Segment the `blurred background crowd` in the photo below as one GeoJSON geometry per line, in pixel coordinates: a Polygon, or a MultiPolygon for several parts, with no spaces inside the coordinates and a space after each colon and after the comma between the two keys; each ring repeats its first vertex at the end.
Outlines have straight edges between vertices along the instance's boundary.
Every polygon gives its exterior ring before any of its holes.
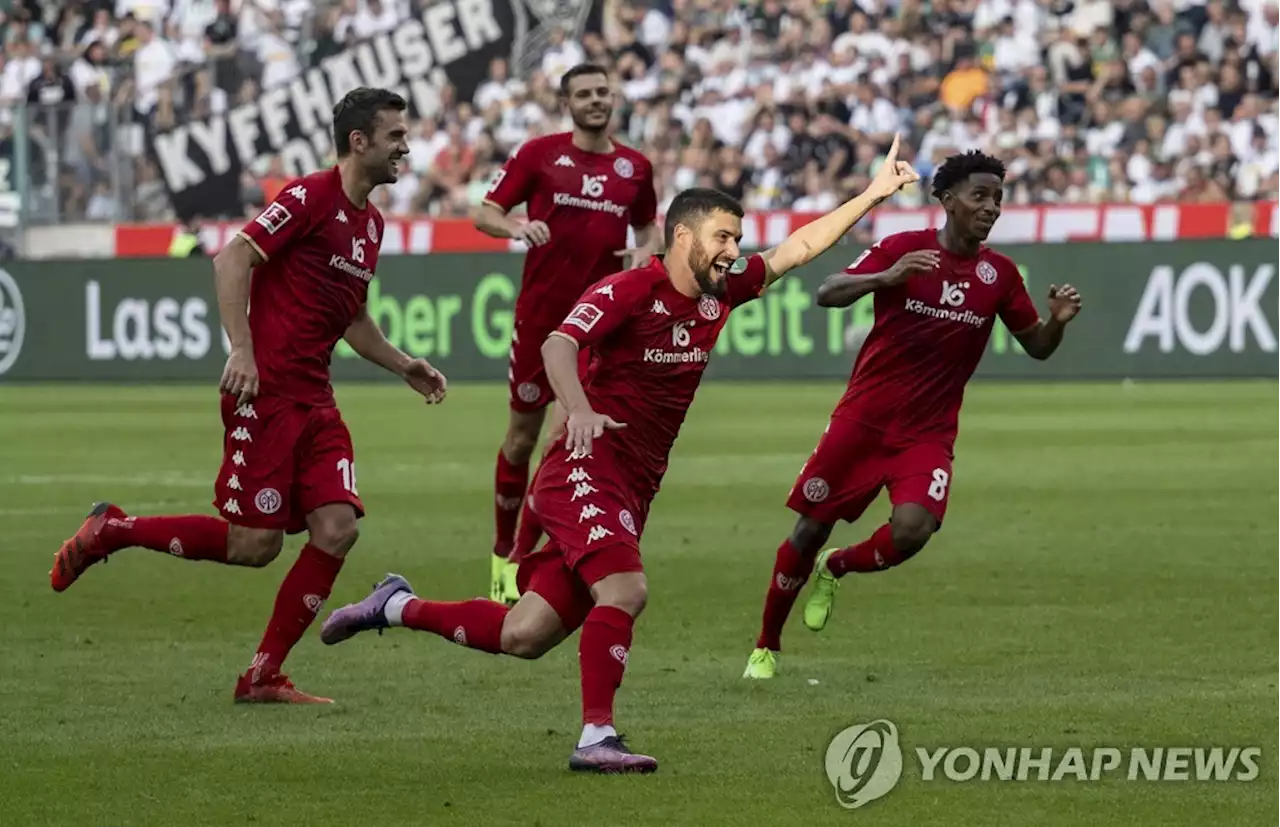
{"type": "MultiPolygon", "coordinates": [[[[605,64],[617,77],[617,135],[654,159],[663,204],[684,186],[715,186],[741,198],[750,210],[825,211],[865,184],[893,132],[902,131],[912,161],[926,176],[947,153],[979,147],[1008,162],[1008,203],[1040,204],[1274,199],[1277,195],[1277,2],[1273,0],[607,0],[599,23],[580,31],[557,31],[522,72],[497,59],[471,101],[441,88],[439,110],[414,122],[408,174],[380,196],[387,214],[465,215],[479,202],[494,172],[512,149],[531,136],[568,129],[554,93],[561,73],[581,60],[605,64]]],[[[27,202],[33,220],[154,221],[173,217],[162,181],[146,152],[147,133],[228,110],[362,38],[393,29],[424,0],[0,0],[0,163],[31,169],[27,202]]],[[[279,160],[266,159],[241,180],[243,206],[249,212],[270,198],[286,178],[279,160]]],[[[904,207],[925,203],[924,188],[899,194],[904,207]]]]}

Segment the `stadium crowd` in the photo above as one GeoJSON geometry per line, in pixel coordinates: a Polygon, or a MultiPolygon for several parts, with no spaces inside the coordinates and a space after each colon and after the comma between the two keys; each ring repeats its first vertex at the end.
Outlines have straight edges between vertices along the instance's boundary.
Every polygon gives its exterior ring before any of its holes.
{"type": "MultiPolygon", "coordinates": [[[[555,32],[544,54],[521,78],[499,59],[469,102],[443,88],[440,110],[415,122],[408,173],[382,195],[387,214],[466,215],[508,153],[529,137],[568,128],[554,93],[561,72],[583,60],[607,65],[617,78],[617,134],[654,159],[663,206],[684,186],[712,185],[740,197],[751,210],[824,211],[865,185],[892,133],[901,129],[913,163],[926,175],[949,152],[980,147],[1007,162],[1010,204],[1251,200],[1277,197],[1277,0],[636,0],[606,0],[599,31],[555,32]]],[[[14,107],[26,106],[34,213],[55,219],[156,220],[172,217],[164,185],[145,151],[145,132],[225,111],[358,40],[391,29],[417,8],[408,0],[93,0],[8,0],[1,4],[0,155],[14,159],[14,107]]],[[[246,212],[265,202],[286,176],[279,162],[268,160],[241,181],[246,212]]],[[[923,204],[927,192],[918,186],[898,197],[903,205],[923,204]]]]}

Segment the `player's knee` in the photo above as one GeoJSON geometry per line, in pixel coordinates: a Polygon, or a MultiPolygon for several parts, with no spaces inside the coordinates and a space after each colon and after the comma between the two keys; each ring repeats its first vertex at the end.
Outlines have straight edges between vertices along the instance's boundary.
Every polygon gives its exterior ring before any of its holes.
{"type": "Polygon", "coordinates": [[[309,521],[310,543],[324,551],[339,557],[344,556],[355,544],[359,535],[358,519],[353,509],[345,508],[318,516],[309,521]]]}
{"type": "Polygon", "coordinates": [[[541,624],[518,622],[506,622],[502,628],[500,642],[503,653],[525,659],[537,659],[554,647],[557,641],[554,634],[548,634],[548,630],[541,624]]]}
{"type": "Polygon", "coordinates": [[[792,546],[801,553],[807,555],[816,554],[827,541],[832,530],[832,525],[818,522],[810,518],[801,516],[797,521],[790,538],[792,546]]]}
{"type": "Polygon", "coordinates": [[[512,427],[507,436],[502,449],[504,454],[511,463],[521,465],[528,463],[536,446],[538,434],[537,429],[529,429],[522,427],[512,427]]]}
{"type": "Polygon", "coordinates": [[[609,605],[620,609],[635,618],[641,614],[647,605],[648,595],[647,581],[642,577],[636,577],[617,584],[597,601],[597,605],[609,605]]]}
{"type": "Polygon", "coordinates": [[[894,548],[902,554],[904,559],[914,554],[923,548],[937,529],[937,520],[931,515],[922,509],[895,510],[890,524],[894,548]]]}
{"type": "Polygon", "coordinates": [[[227,559],[229,563],[250,567],[265,567],[275,560],[282,550],[284,535],[282,531],[269,529],[250,529],[233,525],[233,530],[228,533],[227,559]]]}

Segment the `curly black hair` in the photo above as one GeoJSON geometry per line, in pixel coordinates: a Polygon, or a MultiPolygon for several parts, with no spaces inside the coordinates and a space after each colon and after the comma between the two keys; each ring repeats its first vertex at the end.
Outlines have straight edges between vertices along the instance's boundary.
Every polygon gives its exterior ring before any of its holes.
{"type": "Polygon", "coordinates": [[[972,150],[966,153],[949,156],[937,170],[934,175],[932,193],[934,197],[940,200],[943,194],[976,173],[986,173],[995,174],[1003,183],[1007,169],[1003,162],[978,150],[972,150]]]}

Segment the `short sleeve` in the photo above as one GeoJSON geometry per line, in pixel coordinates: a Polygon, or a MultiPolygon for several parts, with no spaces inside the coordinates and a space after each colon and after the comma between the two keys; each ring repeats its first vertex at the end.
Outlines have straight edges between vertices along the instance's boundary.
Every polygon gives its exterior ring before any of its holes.
{"type": "Polygon", "coordinates": [[[513,153],[497,173],[484,198],[485,203],[490,203],[508,212],[520,204],[527,202],[534,190],[536,175],[536,161],[531,157],[536,151],[526,145],[513,153]]]}
{"type": "Polygon", "coordinates": [[[1027,290],[1021,275],[1011,263],[1000,262],[1001,277],[1007,280],[1008,286],[998,311],[1001,321],[1010,332],[1019,333],[1034,327],[1040,320],[1038,311],[1027,290]]]}
{"type": "Polygon", "coordinates": [[[762,295],[767,284],[768,274],[768,267],[760,253],[740,258],[730,267],[727,277],[726,302],[733,308],[754,300],[762,295]]]}
{"type": "Polygon", "coordinates": [[[867,249],[845,268],[845,273],[852,275],[864,275],[884,272],[892,267],[896,263],[899,256],[894,251],[887,249],[887,240],[882,240],[867,249]]]}
{"type": "Polygon", "coordinates": [[[655,220],[657,212],[657,199],[654,181],[654,172],[651,164],[647,163],[643,167],[645,171],[644,177],[640,183],[630,210],[630,222],[633,227],[646,227],[655,220]]]}
{"type": "Polygon", "coordinates": [[[295,180],[284,187],[272,202],[239,232],[267,261],[288,247],[293,242],[305,235],[311,224],[312,214],[321,195],[313,185],[310,190],[304,180],[295,180]]]}
{"type": "Polygon", "coordinates": [[[644,278],[636,271],[626,271],[601,280],[587,290],[555,332],[576,342],[580,348],[590,347],[600,342],[634,316],[636,308],[644,297],[648,295],[651,282],[644,278]]]}

